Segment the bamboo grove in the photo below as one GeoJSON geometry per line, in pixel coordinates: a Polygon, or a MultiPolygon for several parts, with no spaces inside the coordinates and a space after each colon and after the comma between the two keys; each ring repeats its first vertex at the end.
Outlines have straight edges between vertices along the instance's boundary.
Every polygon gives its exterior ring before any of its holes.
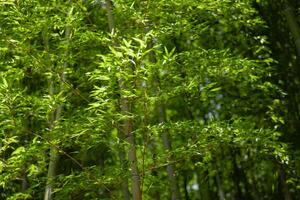
{"type": "Polygon", "coordinates": [[[0,199],[14,200],[25,199],[64,200],[103,199],[145,200],[150,199],[195,200],[300,199],[299,124],[299,64],[300,52],[299,3],[295,0],[86,0],[0,0],[0,199]]]}

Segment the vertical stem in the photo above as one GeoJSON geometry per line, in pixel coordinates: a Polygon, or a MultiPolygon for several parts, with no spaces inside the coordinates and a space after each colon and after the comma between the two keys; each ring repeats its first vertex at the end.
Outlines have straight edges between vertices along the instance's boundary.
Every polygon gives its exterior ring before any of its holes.
{"type": "MultiPolygon", "coordinates": [[[[58,151],[56,147],[52,145],[50,148],[50,159],[48,168],[47,181],[46,187],[45,189],[44,200],[50,200],[54,198],[52,198],[53,188],[53,181],[56,175],[56,170],[58,163],[59,159],[59,155],[58,151]]],[[[49,122],[50,126],[50,131],[52,130],[55,125],[55,123],[61,116],[62,106],[64,105],[59,105],[55,111],[51,114],[51,118],[49,122]]],[[[61,80],[60,81],[60,89],[62,92],[63,88],[63,85],[65,81],[66,77],[65,76],[65,69],[67,66],[67,62],[65,62],[64,65],[63,69],[60,76],[61,80]]],[[[67,43],[69,43],[71,31],[71,26],[68,24],[66,24],[65,33],[65,39],[67,43]]],[[[54,96],[54,83],[53,78],[50,82],[49,91],[50,96],[54,96]]],[[[45,37],[44,40],[45,45],[45,49],[48,53],[49,51],[49,43],[48,37],[45,37]]],[[[72,14],[73,8],[74,7],[71,7],[69,13],[68,11],[67,17],[68,17],[72,14]]],[[[65,51],[65,56],[69,55],[68,54],[68,50],[65,51]]]]}
{"type": "MultiPolygon", "coordinates": [[[[172,200],[179,200],[181,199],[180,194],[178,187],[177,176],[176,178],[174,168],[172,164],[168,164],[166,168],[167,168],[167,172],[170,184],[170,185],[172,200]]],[[[164,102],[159,102],[157,108],[158,113],[159,117],[159,123],[164,123],[166,122],[166,118],[165,107],[163,103],[164,102]]],[[[173,148],[171,148],[171,143],[169,133],[166,131],[165,130],[162,134],[162,140],[165,151],[169,151],[173,148]]],[[[155,79],[153,85],[154,87],[159,88],[160,86],[159,81],[159,77],[158,72],[155,72],[155,79]]],[[[156,63],[156,59],[155,54],[152,50],[150,53],[150,60],[152,63],[156,63]]],[[[154,44],[153,45],[153,42],[149,44],[149,48],[152,48],[154,44]]],[[[167,158],[169,162],[170,159],[171,158],[167,158]]],[[[150,29],[149,27],[146,28],[150,29]]]]}
{"type": "MultiPolygon", "coordinates": [[[[158,172],[156,168],[157,163],[156,159],[157,161],[156,148],[156,142],[153,138],[150,142],[149,147],[152,155],[153,165],[154,167],[151,172],[152,176],[156,177],[155,178],[155,180],[154,184],[155,184],[159,182],[158,176],[158,172]]],[[[153,196],[155,200],[159,200],[161,199],[160,196],[160,192],[158,186],[155,186],[153,194],[153,196]]]]}
{"type": "Polygon", "coordinates": [[[218,195],[220,200],[225,200],[225,195],[224,193],[221,179],[218,167],[218,161],[216,157],[215,161],[214,166],[216,170],[216,177],[215,175],[217,185],[218,195]]]}
{"type": "Polygon", "coordinates": [[[113,8],[111,0],[107,0],[105,1],[106,3],[107,14],[108,20],[109,31],[112,32],[114,30],[115,26],[113,14],[113,8]]]}
{"type": "MultiPolygon", "coordinates": [[[[122,184],[121,182],[123,195],[125,200],[130,200],[130,194],[129,190],[128,181],[127,177],[123,179],[122,180],[122,184]]],[[[118,152],[119,150],[119,157],[121,165],[121,170],[125,173],[124,171],[125,167],[126,159],[125,151],[123,145],[120,145],[118,152]]],[[[122,133],[120,133],[119,129],[121,128],[118,128],[118,136],[120,140],[120,141],[124,141],[124,138],[122,133]]]]}
{"type": "MultiPolygon", "coordinates": [[[[134,140],[133,125],[133,120],[130,118],[128,118],[123,121],[122,131],[121,132],[125,137],[126,142],[129,144],[128,157],[129,162],[131,171],[132,186],[132,190],[133,200],[141,200],[140,179],[139,175],[137,159],[136,154],[136,149],[134,140]]],[[[107,14],[109,27],[109,31],[112,33],[115,27],[113,13],[113,8],[111,0],[106,0],[107,14]]],[[[131,113],[131,103],[129,99],[121,96],[120,98],[121,110],[122,114],[126,115],[130,113],[131,113]]],[[[120,90],[126,90],[127,88],[126,84],[122,78],[119,79],[119,84],[120,90]]],[[[126,198],[127,194],[126,189],[123,189],[125,198],[126,198]]],[[[126,186],[125,182],[123,182],[124,187],[126,186]]]]}
{"type": "MultiPolygon", "coordinates": [[[[176,178],[174,168],[172,164],[168,164],[167,167],[167,172],[170,184],[170,185],[172,200],[179,200],[181,199],[180,194],[178,187],[177,176],[176,178]]],[[[165,108],[163,102],[159,102],[157,109],[159,117],[159,123],[165,123],[166,121],[166,117],[165,108]]],[[[165,151],[169,151],[173,148],[171,148],[171,143],[169,133],[166,131],[165,130],[162,134],[162,140],[165,151]]],[[[158,72],[156,72],[156,76],[153,85],[158,88],[160,87],[159,80],[158,72]]],[[[156,62],[155,54],[154,52],[150,52],[150,61],[154,63],[156,62]]],[[[153,43],[151,43],[150,42],[149,47],[150,49],[153,45],[153,43]]],[[[168,159],[169,162],[170,160],[170,158],[166,158],[168,159]]]]}
{"type": "MultiPolygon", "coordinates": [[[[52,184],[55,173],[56,163],[58,159],[58,155],[56,151],[55,147],[50,147],[50,156],[48,170],[46,188],[45,186],[44,200],[51,200],[52,198],[53,187],[52,184]]],[[[43,38],[45,50],[49,55],[49,44],[48,32],[47,34],[48,29],[46,27],[43,34],[43,38]]],[[[55,115],[52,111],[49,122],[49,126],[50,132],[53,128],[55,119],[55,115]]],[[[49,85],[49,92],[50,96],[53,96],[54,94],[54,84],[52,78],[51,79],[49,85]]],[[[50,67],[50,71],[52,67],[51,68],[50,59],[48,55],[48,58],[46,59],[47,65],[49,65],[50,67]]]]}
{"type": "MultiPolygon", "coordinates": [[[[172,200],[179,200],[181,199],[180,194],[178,187],[177,177],[176,177],[173,165],[172,164],[168,164],[167,167],[167,172],[170,183],[171,190],[172,200]]],[[[170,151],[172,148],[171,149],[171,144],[170,137],[168,131],[164,131],[162,134],[162,139],[164,148],[166,151],[170,151]]],[[[161,104],[158,107],[159,119],[160,123],[164,123],[166,122],[166,118],[165,109],[163,103],[159,103],[161,104]]],[[[170,161],[170,159],[168,156],[167,161],[170,161]]]]}
{"type": "Polygon", "coordinates": [[[209,200],[211,199],[210,195],[209,184],[209,180],[208,173],[207,171],[203,171],[201,174],[200,171],[202,169],[198,169],[196,172],[197,178],[197,182],[199,189],[199,198],[205,200],[209,200]]]}
{"type": "MultiPolygon", "coordinates": [[[[292,36],[294,40],[297,51],[297,65],[300,65],[300,28],[297,22],[297,18],[295,16],[291,7],[287,6],[287,8],[283,12],[286,18],[288,25],[289,28],[292,34],[292,36]]],[[[293,98],[294,105],[293,106],[295,109],[293,112],[295,116],[296,119],[299,119],[299,110],[300,112],[299,103],[299,93],[297,92],[294,92],[296,93],[290,96],[293,98]]],[[[295,70],[294,74],[295,73],[299,75],[294,78],[296,79],[295,82],[299,82],[300,75],[299,77],[300,70],[300,66],[298,66],[295,70]]],[[[293,83],[293,84],[298,91],[299,91],[299,84],[293,83]]]]}
{"type": "Polygon", "coordinates": [[[50,152],[50,158],[48,170],[47,179],[47,184],[45,189],[44,200],[50,200],[52,199],[53,185],[53,181],[55,177],[56,173],[56,169],[59,158],[59,156],[56,148],[55,147],[51,147],[50,152]]]}
{"type": "Polygon", "coordinates": [[[21,191],[23,192],[27,190],[28,188],[29,182],[28,184],[27,173],[25,169],[24,169],[22,173],[22,180],[21,191]]]}
{"type": "MultiPolygon", "coordinates": [[[[125,120],[123,125],[123,129],[125,137],[126,140],[129,145],[128,156],[129,164],[130,164],[132,183],[132,191],[133,199],[136,200],[141,200],[140,181],[139,173],[137,165],[136,149],[134,140],[133,127],[133,122],[131,118],[125,120]]],[[[121,108],[123,112],[123,114],[127,114],[130,113],[131,109],[130,103],[128,99],[123,97],[122,99],[121,97],[121,108]]],[[[120,80],[120,85],[121,90],[124,89],[123,81],[120,80]]]]}
{"type": "Polygon", "coordinates": [[[288,25],[289,28],[295,41],[295,45],[297,49],[298,56],[300,59],[300,29],[298,25],[297,20],[294,15],[291,8],[289,7],[288,7],[284,10],[284,14],[286,18],[288,25]]]}
{"type": "Polygon", "coordinates": [[[184,178],[184,192],[185,200],[190,200],[188,189],[188,170],[184,170],[184,174],[183,172],[184,178]]]}
{"type": "Polygon", "coordinates": [[[284,198],[284,200],[290,200],[292,199],[289,191],[289,188],[286,182],[286,174],[285,172],[282,164],[278,164],[280,165],[279,168],[280,176],[281,188],[284,198]]]}
{"type": "MultiPolygon", "coordinates": [[[[113,32],[115,26],[114,22],[113,13],[113,9],[111,0],[107,0],[105,1],[106,5],[107,15],[108,19],[109,31],[112,32],[113,32]]],[[[130,194],[129,190],[128,181],[127,177],[126,177],[122,179],[122,184],[121,182],[123,196],[125,200],[130,200],[130,194]]],[[[123,146],[123,144],[121,144],[121,146],[119,148],[119,158],[121,165],[121,170],[124,171],[126,161],[125,150],[123,146]]],[[[118,127],[118,136],[120,140],[120,141],[124,141],[125,137],[126,136],[122,133],[121,132],[120,127],[118,127]]]]}
{"type": "Polygon", "coordinates": [[[218,170],[216,176],[217,187],[218,185],[218,191],[219,199],[221,200],[225,200],[225,197],[224,192],[222,188],[222,184],[221,181],[218,170]]]}
{"type": "Polygon", "coordinates": [[[236,156],[237,156],[237,153],[235,149],[233,149],[231,153],[232,160],[233,166],[233,180],[235,187],[235,199],[242,199],[242,193],[240,185],[240,180],[241,176],[240,169],[239,169],[236,156]]]}

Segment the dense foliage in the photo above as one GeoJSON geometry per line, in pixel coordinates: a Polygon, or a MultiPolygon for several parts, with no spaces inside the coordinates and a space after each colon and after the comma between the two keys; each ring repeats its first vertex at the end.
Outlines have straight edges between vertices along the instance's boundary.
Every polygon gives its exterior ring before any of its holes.
{"type": "Polygon", "coordinates": [[[272,0],[167,0],[68,0],[0,0],[0,17],[0,199],[73,199],[135,199],[170,199],[174,200],[187,199],[236,199],[298,199],[300,195],[299,136],[299,64],[300,52],[299,3],[295,0],[278,1],[272,0]]]}

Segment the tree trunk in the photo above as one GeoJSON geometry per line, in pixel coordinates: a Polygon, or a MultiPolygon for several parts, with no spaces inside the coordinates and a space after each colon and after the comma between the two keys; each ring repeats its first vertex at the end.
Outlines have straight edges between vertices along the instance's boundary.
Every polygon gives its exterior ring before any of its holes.
{"type": "Polygon", "coordinates": [[[204,171],[203,173],[198,172],[202,169],[198,169],[196,172],[197,177],[197,181],[199,194],[199,199],[204,200],[208,200],[213,199],[210,197],[209,182],[208,171],[204,171]]]}
{"type": "Polygon", "coordinates": [[[282,164],[278,164],[280,165],[279,167],[280,179],[280,183],[281,187],[278,189],[281,189],[284,199],[285,200],[290,200],[292,199],[289,191],[289,188],[286,182],[286,174],[285,172],[282,164]]]}
{"type": "MultiPolygon", "coordinates": [[[[112,4],[111,0],[107,0],[105,1],[106,5],[107,14],[109,29],[110,32],[113,32],[114,28],[115,28],[113,16],[113,11],[112,4]]],[[[122,179],[122,184],[121,182],[122,187],[122,191],[124,199],[125,200],[130,200],[130,194],[128,181],[127,177],[126,177],[122,179]]],[[[126,157],[125,150],[123,146],[123,144],[122,143],[120,147],[119,145],[119,158],[121,166],[121,169],[124,173],[125,175],[125,169],[126,157]]],[[[119,126],[118,129],[118,136],[121,142],[125,140],[125,137],[120,128],[119,126]]]]}
{"type": "Polygon", "coordinates": [[[295,42],[295,45],[297,49],[298,56],[300,59],[300,29],[297,22],[297,19],[296,19],[292,10],[290,7],[288,7],[284,10],[284,14],[286,18],[288,25],[289,28],[291,32],[295,42]]]}
{"type": "MultiPolygon", "coordinates": [[[[132,183],[132,191],[133,199],[136,200],[140,200],[141,198],[140,184],[140,180],[137,162],[136,151],[135,143],[134,140],[133,127],[133,123],[132,119],[127,119],[124,121],[123,128],[123,134],[125,135],[125,139],[129,145],[128,156],[129,164],[130,164],[132,183]]],[[[121,97],[121,109],[124,115],[125,114],[130,113],[131,109],[131,106],[129,101],[127,98],[121,97]]],[[[122,82],[124,81],[120,81],[120,86],[121,89],[125,89],[123,84],[122,82]]]]}
{"type": "Polygon", "coordinates": [[[215,159],[215,162],[214,166],[216,170],[216,174],[215,176],[217,185],[218,195],[220,200],[225,200],[225,195],[224,193],[221,179],[218,167],[217,159],[215,159]]]}
{"type": "MultiPolygon", "coordinates": [[[[283,13],[284,13],[285,17],[287,21],[288,26],[291,32],[296,48],[297,58],[297,62],[295,70],[294,68],[294,73],[299,75],[295,75],[295,79],[292,83],[292,84],[295,88],[291,96],[293,104],[292,105],[294,108],[293,112],[297,120],[298,118],[299,120],[299,110],[300,112],[299,103],[299,91],[299,84],[297,84],[299,81],[300,77],[299,73],[300,75],[300,28],[297,22],[297,18],[295,16],[291,7],[287,6],[283,13]]],[[[296,122],[295,122],[296,124],[298,123],[296,122]]]]}
{"type": "MultiPolygon", "coordinates": [[[[53,185],[52,185],[55,174],[55,170],[58,160],[58,154],[55,147],[52,146],[50,147],[49,158],[50,156],[48,170],[46,188],[45,186],[44,200],[50,200],[52,199],[53,185]]],[[[49,52],[49,39],[47,34],[47,28],[44,32],[43,39],[46,53],[47,52],[49,52]]],[[[51,131],[53,128],[55,120],[55,112],[54,110],[51,114],[49,122],[49,130],[51,131]]],[[[50,96],[53,96],[54,94],[54,84],[52,78],[50,81],[49,88],[49,92],[50,96]]],[[[50,62],[50,58],[47,58],[46,62],[47,61],[49,65],[50,66],[52,65],[48,62],[50,62]]]]}
{"type": "MultiPolygon", "coordinates": [[[[172,164],[168,164],[167,167],[167,172],[170,184],[171,190],[172,200],[179,200],[181,199],[180,194],[178,187],[177,177],[176,177],[173,165],[172,164]]],[[[162,134],[162,139],[164,148],[166,151],[170,151],[172,148],[171,149],[171,144],[170,137],[168,131],[164,131],[162,134]]],[[[161,103],[158,106],[159,119],[160,123],[164,123],[166,122],[165,109],[163,103],[161,103]]],[[[170,162],[172,158],[168,157],[166,162],[170,162]]]]}
{"type": "Polygon", "coordinates": [[[159,186],[158,188],[157,183],[159,183],[158,174],[158,172],[156,168],[157,164],[157,157],[156,146],[156,142],[155,140],[151,140],[149,146],[152,156],[153,164],[153,169],[151,169],[151,173],[155,178],[155,183],[154,181],[155,186],[154,190],[153,195],[154,198],[152,199],[159,200],[161,199],[160,196],[159,186]]]}
{"type": "MultiPolygon", "coordinates": [[[[169,180],[171,192],[172,200],[179,200],[181,199],[180,194],[178,187],[177,176],[176,178],[174,168],[172,164],[168,164],[167,167],[167,172],[169,180]]],[[[159,123],[163,123],[162,124],[166,122],[166,116],[164,104],[161,102],[159,102],[157,106],[157,110],[159,117],[159,123]]],[[[166,151],[170,151],[172,148],[171,149],[171,144],[169,134],[166,130],[162,134],[162,138],[163,146],[166,151]]],[[[153,85],[154,88],[159,88],[160,86],[159,81],[159,77],[158,72],[156,72],[156,76],[153,85]]],[[[156,61],[155,53],[154,52],[150,52],[150,61],[153,63],[157,62],[156,61]]],[[[153,43],[149,43],[149,48],[151,48],[153,47],[153,43]]],[[[171,158],[167,158],[168,163],[170,160],[171,162],[171,158]]]]}
{"type": "MultiPolygon", "coordinates": [[[[50,200],[54,198],[52,198],[53,188],[53,182],[56,175],[56,170],[58,163],[59,159],[59,155],[58,150],[54,143],[49,145],[51,145],[50,150],[50,159],[48,169],[47,180],[44,197],[44,200],[50,200]]],[[[61,116],[62,106],[64,105],[59,105],[56,109],[51,115],[50,122],[49,120],[49,124],[50,134],[53,129],[55,125],[55,122],[59,120],[61,116]]],[[[67,62],[64,63],[64,68],[60,76],[61,80],[60,81],[60,91],[63,91],[63,86],[66,78],[65,75],[65,69],[67,66],[67,62]]],[[[69,43],[71,31],[71,28],[69,24],[66,24],[65,33],[65,40],[69,43]]],[[[49,92],[50,96],[53,96],[55,92],[54,91],[54,84],[53,80],[50,80],[49,92]]],[[[45,49],[48,53],[49,51],[49,41],[47,36],[44,37],[45,49]]],[[[71,7],[69,13],[68,11],[67,16],[70,16],[72,13],[73,7],[71,7]]],[[[65,52],[65,57],[69,53],[67,49],[65,52]]]]}
{"type": "MultiPolygon", "coordinates": [[[[122,184],[121,182],[122,188],[122,192],[125,200],[130,200],[130,193],[129,189],[127,175],[126,177],[122,179],[122,184]]],[[[119,146],[119,158],[121,165],[121,169],[124,174],[127,173],[124,171],[126,171],[125,167],[126,159],[125,151],[122,145],[121,146],[120,148],[119,146]]],[[[120,135],[122,135],[119,130],[118,132],[120,141],[123,141],[124,140],[122,136],[120,135]]]]}
{"type": "Polygon", "coordinates": [[[24,192],[27,190],[29,185],[28,180],[27,173],[25,169],[24,169],[22,173],[22,178],[21,191],[24,192]]]}
{"type": "Polygon", "coordinates": [[[55,177],[56,173],[56,169],[59,158],[59,156],[56,148],[55,147],[51,147],[50,152],[50,158],[48,170],[47,179],[47,183],[44,196],[44,200],[50,200],[52,199],[53,185],[53,181],[55,177]]]}
{"type": "Polygon", "coordinates": [[[190,200],[188,189],[188,172],[186,169],[183,174],[184,178],[184,192],[185,200],[190,200]]]}
{"type": "MultiPolygon", "coordinates": [[[[136,154],[136,149],[134,140],[133,125],[133,120],[130,118],[128,118],[123,121],[122,127],[122,131],[121,132],[125,137],[126,142],[129,144],[128,156],[128,160],[130,165],[131,172],[132,186],[132,190],[133,200],[140,200],[142,199],[140,187],[140,179],[136,154]]],[[[112,32],[115,28],[115,26],[113,14],[113,8],[111,0],[106,0],[107,18],[108,16],[109,31],[112,32]]],[[[121,113],[125,115],[131,113],[131,103],[129,98],[123,97],[121,95],[120,99],[121,109],[121,113]]],[[[119,87],[121,91],[127,89],[125,82],[121,77],[118,81],[119,81],[119,87]]],[[[124,197],[127,198],[127,193],[126,189],[123,188],[124,193],[124,197]]],[[[126,187],[126,182],[123,182],[122,186],[126,187]]]]}
{"type": "Polygon", "coordinates": [[[225,197],[224,192],[222,188],[222,185],[221,180],[219,174],[219,173],[217,170],[216,179],[218,192],[219,198],[221,200],[225,200],[225,197]]]}

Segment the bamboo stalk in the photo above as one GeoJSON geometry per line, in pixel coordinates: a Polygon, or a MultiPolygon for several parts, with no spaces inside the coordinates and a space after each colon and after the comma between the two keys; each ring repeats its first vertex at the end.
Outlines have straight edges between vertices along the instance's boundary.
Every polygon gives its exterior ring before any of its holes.
{"type": "MultiPolygon", "coordinates": [[[[134,140],[133,125],[133,120],[130,118],[128,118],[123,121],[122,127],[122,131],[121,132],[125,138],[126,142],[129,144],[128,155],[128,159],[130,166],[131,171],[132,189],[133,200],[141,200],[140,179],[136,154],[136,149],[134,140]]],[[[109,31],[112,32],[114,31],[115,27],[113,12],[113,8],[111,0],[106,0],[107,16],[108,17],[109,31]]],[[[122,114],[126,115],[131,112],[131,104],[130,99],[121,96],[120,99],[120,105],[122,114]]],[[[119,87],[121,91],[127,89],[127,87],[123,79],[121,77],[118,81],[119,87]]],[[[124,196],[125,199],[127,199],[127,192],[126,188],[123,188],[124,196]]],[[[123,187],[127,187],[126,186],[125,182],[122,183],[123,187]]]]}
{"type": "MultiPolygon", "coordinates": [[[[171,192],[171,196],[172,200],[180,200],[181,196],[179,190],[178,183],[173,164],[169,163],[168,163],[166,167],[170,185],[171,192]]],[[[164,124],[167,120],[166,119],[165,107],[163,103],[164,102],[159,102],[156,108],[159,116],[159,123],[160,123],[164,124]]],[[[164,149],[166,152],[172,150],[170,138],[169,134],[166,130],[162,133],[162,137],[161,137],[164,149]]],[[[160,87],[160,83],[158,72],[156,72],[155,75],[155,79],[156,79],[153,85],[156,89],[160,87]]],[[[152,63],[156,63],[156,56],[154,52],[152,51],[149,56],[150,56],[150,60],[152,63]]],[[[153,42],[149,44],[149,48],[151,48],[154,46],[153,42]]],[[[168,158],[166,159],[169,161],[172,159],[168,158]]]]}
{"type": "MultiPolygon", "coordinates": [[[[136,150],[134,139],[133,128],[133,123],[132,119],[127,119],[124,121],[123,128],[123,134],[124,132],[126,142],[129,144],[128,157],[129,162],[131,171],[132,185],[132,190],[133,200],[140,200],[141,198],[140,183],[140,179],[138,167],[137,163],[136,150]]],[[[123,112],[123,114],[129,113],[131,110],[130,101],[126,98],[122,98],[121,101],[121,108],[123,112]]],[[[126,88],[124,86],[121,81],[120,83],[121,87],[120,86],[121,90],[126,88]]]]}
{"type": "Polygon", "coordinates": [[[57,149],[55,147],[51,147],[50,150],[50,158],[48,170],[47,179],[47,184],[45,189],[44,200],[50,200],[52,199],[53,187],[53,181],[55,177],[56,173],[56,168],[58,164],[59,156],[57,149]]]}
{"type": "MultiPolygon", "coordinates": [[[[109,0],[107,0],[105,1],[106,5],[107,14],[109,30],[111,32],[113,32],[115,25],[114,23],[113,12],[112,2],[109,0]]],[[[125,177],[122,181],[121,186],[122,184],[122,191],[124,200],[130,200],[130,195],[128,183],[128,179],[126,178],[125,177]]],[[[124,170],[124,164],[126,161],[125,150],[123,146],[121,147],[119,147],[119,158],[121,165],[122,170],[124,170]]],[[[120,128],[118,125],[118,136],[120,140],[120,141],[124,141],[125,138],[123,133],[121,133],[120,128]]]]}
{"type": "MultiPolygon", "coordinates": [[[[295,43],[297,55],[297,65],[299,65],[300,63],[300,28],[296,18],[291,7],[287,6],[285,10],[283,12],[286,18],[288,26],[290,30],[295,43]]],[[[295,107],[295,111],[294,111],[296,118],[299,118],[299,105],[298,103],[294,103],[296,104],[292,107],[295,107]]],[[[291,97],[294,99],[294,102],[299,102],[299,95],[300,94],[296,93],[291,97]]],[[[296,82],[300,80],[299,79],[300,67],[299,66],[295,69],[295,73],[299,74],[296,77],[296,82]]],[[[296,84],[296,86],[299,90],[299,85],[296,84]]]]}
{"type": "MultiPolygon", "coordinates": [[[[55,172],[56,164],[58,160],[58,155],[55,148],[52,145],[50,148],[49,158],[50,156],[49,163],[47,177],[47,182],[46,184],[44,196],[44,200],[51,200],[52,196],[53,188],[52,182],[55,175],[55,172]]],[[[47,33],[48,29],[44,30],[43,38],[45,49],[45,50],[49,55],[49,39],[47,33]]],[[[55,115],[52,111],[49,122],[49,128],[50,132],[53,128],[55,119],[55,115]]],[[[54,94],[54,85],[52,78],[50,81],[49,88],[49,92],[50,96],[53,96],[54,94]]],[[[46,64],[48,64],[51,66],[50,62],[46,64]]],[[[49,62],[49,58],[46,60],[49,62]]]]}
{"type": "MultiPolygon", "coordinates": [[[[122,184],[121,182],[122,188],[122,192],[125,200],[130,200],[130,193],[128,183],[128,179],[126,178],[124,179],[122,179],[122,184]]],[[[126,156],[124,147],[121,145],[118,150],[120,152],[118,152],[121,165],[122,170],[124,170],[125,165],[124,165],[126,162],[126,156]]],[[[123,135],[119,130],[121,128],[118,128],[118,138],[119,136],[120,141],[123,141],[124,139],[123,135]]]]}
{"type": "Polygon", "coordinates": [[[295,42],[295,45],[297,49],[297,54],[300,59],[300,30],[299,26],[297,22],[297,20],[291,8],[289,7],[287,7],[283,12],[286,18],[288,25],[289,28],[291,32],[295,42]]]}
{"type": "MultiPolygon", "coordinates": [[[[56,175],[56,169],[58,165],[59,159],[59,154],[58,150],[55,146],[51,146],[50,149],[50,159],[48,168],[47,181],[46,187],[45,189],[44,200],[50,200],[54,198],[52,198],[53,188],[53,181],[56,175]]],[[[62,104],[57,107],[55,111],[52,112],[51,117],[49,122],[50,130],[50,131],[54,128],[55,124],[55,122],[59,120],[61,116],[61,113],[63,105],[62,104]]],[[[65,73],[65,69],[67,66],[67,62],[65,62],[64,65],[62,72],[60,76],[61,80],[60,85],[60,89],[62,92],[63,88],[63,85],[66,80],[65,73]]],[[[65,40],[69,43],[71,31],[71,28],[69,24],[66,25],[65,34],[65,40]]],[[[49,91],[50,96],[54,96],[54,83],[53,78],[50,82],[49,91]]],[[[45,48],[48,53],[49,49],[48,38],[44,38],[45,48]]],[[[73,8],[71,6],[70,10],[67,15],[69,16],[72,14],[73,8]]],[[[68,50],[66,50],[65,54],[68,55],[68,50]]]]}
{"type": "MultiPolygon", "coordinates": [[[[168,164],[166,168],[167,168],[167,172],[170,184],[172,200],[180,200],[181,198],[179,190],[178,183],[173,164],[169,163],[168,164]]],[[[163,131],[162,136],[163,145],[166,152],[172,150],[170,138],[168,131],[163,131]]],[[[160,123],[165,123],[166,121],[166,117],[164,105],[161,101],[160,104],[158,106],[159,119],[160,123]]],[[[170,160],[169,156],[167,159],[168,163],[170,160]]]]}

